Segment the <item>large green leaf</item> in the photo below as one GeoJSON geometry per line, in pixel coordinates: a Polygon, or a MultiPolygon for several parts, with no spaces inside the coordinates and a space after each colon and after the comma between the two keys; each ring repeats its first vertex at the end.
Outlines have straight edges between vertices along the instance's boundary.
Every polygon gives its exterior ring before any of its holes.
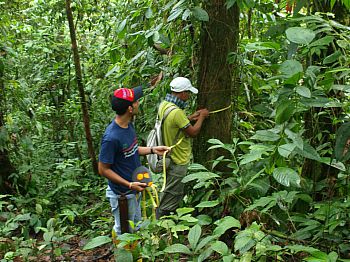
{"type": "Polygon", "coordinates": [[[252,136],[251,139],[255,139],[261,141],[272,141],[270,142],[276,141],[280,139],[280,135],[273,132],[274,131],[268,130],[259,130],[257,131],[256,131],[255,135],[252,136]]]}
{"type": "Polygon", "coordinates": [[[180,8],[176,8],[178,9],[173,10],[167,20],[167,22],[169,22],[176,19],[177,17],[181,15],[184,10],[185,9],[180,8]]]}
{"type": "Polygon", "coordinates": [[[332,36],[326,36],[313,42],[308,46],[309,48],[313,46],[320,46],[329,45],[334,39],[334,37],[332,36]]]}
{"type": "Polygon", "coordinates": [[[227,9],[231,8],[236,2],[236,0],[226,0],[226,3],[225,4],[227,9]]]}
{"type": "Polygon", "coordinates": [[[234,227],[236,228],[240,228],[241,226],[240,222],[236,219],[230,216],[227,216],[223,218],[215,222],[215,223],[217,226],[214,231],[213,234],[214,235],[219,235],[219,236],[226,232],[229,229],[234,227]]]}
{"type": "Polygon", "coordinates": [[[227,255],[229,250],[226,244],[226,243],[223,242],[218,240],[218,241],[215,242],[211,244],[211,248],[216,252],[222,255],[227,255]]]}
{"type": "Polygon", "coordinates": [[[83,248],[83,250],[87,250],[95,248],[101,246],[105,244],[113,242],[112,241],[112,239],[108,236],[99,236],[90,240],[83,248]]]}
{"type": "Polygon", "coordinates": [[[338,50],[336,51],[335,52],[331,54],[324,58],[326,59],[323,60],[323,64],[329,64],[334,62],[338,60],[338,59],[341,55],[342,54],[341,51],[338,50]]]}
{"type": "Polygon", "coordinates": [[[305,86],[299,86],[296,88],[296,92],[300,95],[304,97],[311,98],[311,93],[310,89],[305,86]]]}
{"type": "Polygon", "coordinates": [[[200,238],[202,232],[201,228],[198,224],[194,226],[190,229],[188,236],[189,243],[192,249],[192,250],[196,250],[195,249],[200,238]]]}
{"type": "Polygon", "coordinates": [[[294,102],[290,100],[285,100],[278,105],[276,111],[276,115],[275,119],[277,124],[282,124],[288,121],[293,114],[294,114],[295,108],[294,102]]]}
{"type": "Polygon", "coordinates": [[[164,249],[164,252],[167,253],[179,253],[191,255],[191,253],[190,249],[186,246],[182,244],[174,244],[164,249]]]}
{"type": "Polygon", "coordinates": [[[182,207],[184,208],[180,208],[176,209],[176,211],[179,217],[180,217],[186,214],[190,213],[195,210],[194,208],[182,207]]]}
{"type": "Polygon", "coordinates": [[[308,44],[315,38],[316,34],[311,30],[306,28],[300,27],[291,27],[286,30],[286,35],[289,41],[294,42],[294,43],[307,45],[308,44]]]}
{"type": "Polygon", "coordinates": [[[217,174],[209,172],[196,172],[198,173],[193,173],[186,176],[182,179],[182,182],[185,183],[195,180],[201,181],[205,181],[211,179],[219,177],[217,174]]]}
{"type": "Polygon", "coordinates": [[[196,205],[197,208],[212,207],[217,206],[219,203],[219,201],[217,200],[213,201],[204,201],[196,205]]]}
{"type": "Polygon", "coordinates": [[[303,67],[302,65],[299,61],[293,60],[286,60],[281,64],[279,69],[284,77],[288,79],[299,73],[300,75],[303,71],[303,67]]]}
{"type": "Polygon", "coordinates": [[[279,168],[275,168],[273,172],[273,176],[277,182],[285,186],[289,187],[290,185],[294,185],[300,187],[300,178],[296,171],[293,170],[293,169],[285,167],[277,167],[279,168]]]}
{"type": "Polygon", "coordinates": [[[123,248],[118,248],[115,252],[115,260],[118,261],[129,262],[133,262],[133,256],[131,252],[127,250],[126,250],[123,248]]]}
{"type": "Polygon", "coordinates": [[[303,150],[297,147],[296,150],[297,153],[305,157],[306,158],[318,161],[321,161],[321,158],[318,153],[311,145],[304,141],[303,146],[303,150]]]}
{"type": "Polygon", "coordinates": [[[294,143],[288,143],[283,145],[282,145],[278,147],[278,151],[280,155],[286,158],[288,158],[288,156],[292,153],[296,146],[294,143]]]}

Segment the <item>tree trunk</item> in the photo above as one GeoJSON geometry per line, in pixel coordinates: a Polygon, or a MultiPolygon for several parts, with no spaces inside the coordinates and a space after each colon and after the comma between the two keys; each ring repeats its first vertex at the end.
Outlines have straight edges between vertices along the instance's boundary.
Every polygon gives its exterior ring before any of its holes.
{"type": "Polygon", "coordinates": [[[70,32],[72,47],[73,54],[75,67],[77,82],[78,87],[80,95],[83,118],[88,149],[89,155],[92,161],[93,171],[96,173],[98,173],[97,163],[91,134],[90,125],[89,114],[85,97],[85,93],[82,78],[81,68],[80,61],[77,44],[72,12],[70,2],[70,0],[66,0],[66,9],[70,32]]]}
{"type": "MultiPolygon", "coordinates": [[[[10,193],[11,185],[10,187],[11,183],[9,180],[9,176],[16,171],[15,170],[15,169],[10,161],[6,148],[0,148],[0,194],[10,193]]],[[[4,126],[4,124],[5,102],[5,88],[3,79],[4,75],[4,65],[0,59],[0,134],[3,130],[4,126]]],[[[2,55],[1,50],[0,51],[0,55],[2,55]]]]}
{"type": "MultiPolygon", "coordinates": [[[[214,0],[212,1],[204,1],[203,8],[209,13],[209,22],[204,22],[202,28],[200,57],[200,61],[197,86],[199,87],[198,102],[199,108],[207,107],[209,111],[213,111],[224,108],[232,104],[232,98],[235,94],[234,90],[236,89],[234,73],[236,67],[234,63],[228,63],[228,55],[232,53],[235,54],[237,50],[237,45],[239,38],[239,9],[236,4],[228,10],[225,5],[225,0],[214,0]]],[[[211,114],[209,118],[204,122],[200,133],[194,142],[194,157],[196,162],[204,164],[211,159],[215,159],[223,153],[216,150],[207,152],[207,141],[211,138],[215,138],[220,140],[225,143],[231,143],[232,112],[233,106],[227,110],[211,114]]]]}

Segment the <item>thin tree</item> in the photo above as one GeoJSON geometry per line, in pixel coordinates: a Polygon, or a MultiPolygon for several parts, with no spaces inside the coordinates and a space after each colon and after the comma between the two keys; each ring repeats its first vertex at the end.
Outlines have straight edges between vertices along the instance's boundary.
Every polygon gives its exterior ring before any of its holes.
{"type": "MultiPolygon", "coordinates": [[[[205,107],[212,111],[230,106],[233,100],[234,91],[237,87],[235,85],[235,73],[236,65],[228,60],[229,55],[234,56],[237,50],[237,46],[239,35],[239,9],[236,4],[227,10],[226,4],[226,0],[217,0],[213,1],[203,1],[203,8],[207,11],[210,21],[203,23],[201,36],[200,51],[200,60],[197,85],[200,89],[198,97],[198,103],[199,107],[205,107]]],[[[194,145],[194,157],[196,162],[205,163],[210,159],[214,159],[218,156],[219,152],[213,150],[208,153],[206,150],[208,147],[207,141],[211,138],[216,138],[225,143],[231,143],[232,123],[232,113],[233,107],[229,107],[228,109],[215,114],[211,114],[208,120],[205,121],[200,134],[196,139],[194,145]]]]}
{"type": "Polygon", "coordinates": [[[89,114],[87,104],[85,97],[84,84],[83,86],[81,67],[80,63],[80,59],[78,49],[76,38],[76,34],[74,26],[72,10],[71,9],[71,0],[66,0],[66,9],[69,26],[74,60],[77,84],[79,90],[83,119],[85,130],[85,134],[87,142],[88,150],[89,155],[92,161],[93,171],[96,173],[98,173],[97,163],[91,134],[90,125],[89,114]]]}
{"type": "MultiPolygon", "coordinates": [[[[10,192],[10,187],[11,189],[9,178],[12,173],[16,171],[10,160],[6,147],[1,148],[0,146],[0,192],[2,193],[6,193],[10,192]]],[[[4,125],[5,103],[5,95],[4,72],[4,64],[0,59],[0,134],[3,128],[5,128],[4,125]]],[[[0,56],[4,56],[6,55],[5,51],[4,51],[0,49],[0,56]]]]}

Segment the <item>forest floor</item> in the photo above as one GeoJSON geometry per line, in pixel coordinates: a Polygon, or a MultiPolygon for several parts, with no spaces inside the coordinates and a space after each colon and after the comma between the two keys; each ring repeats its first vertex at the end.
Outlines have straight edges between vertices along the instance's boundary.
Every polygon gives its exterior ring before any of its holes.
{"type": "MultiPolygon", "coordinates": [[[[85,250],[87,251],[82,250],[83,246],[86,244],[86,240],[83,240],[78,237],[73,237],[66,243],[60,248],[65,250],[61,256],[57,257],[53,260],[53,259],[50,255],[50,251],[47,252],[35,257],[31,256],[28,257],[28,261],[44,262],[61,261],[88,262],[115,262],[113,251],[111,247],[111,244],[107,244],[103,246],[95,248],[91,250],[85,250]]],[[[21,262],[26,261],[21,258],[17,258],[12,261],[17,262],[21,262]]]]}

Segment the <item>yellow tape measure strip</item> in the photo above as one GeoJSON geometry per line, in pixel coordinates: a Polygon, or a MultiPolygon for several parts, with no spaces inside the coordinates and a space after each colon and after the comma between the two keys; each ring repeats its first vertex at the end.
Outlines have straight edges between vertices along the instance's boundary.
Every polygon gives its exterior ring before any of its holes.
{"type": "Polygon", "coordinates": [[[233,105],[231,103],[230,105],[224,108],[209,112],[209,114],[212,114],[224,111],[228,109],[233,105]]]}

